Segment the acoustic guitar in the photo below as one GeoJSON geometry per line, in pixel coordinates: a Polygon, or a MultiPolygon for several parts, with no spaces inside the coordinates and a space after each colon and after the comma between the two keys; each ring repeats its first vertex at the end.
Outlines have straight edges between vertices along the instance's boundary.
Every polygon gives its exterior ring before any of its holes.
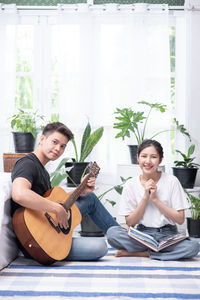
{"type": "Polygon", "coordinates": [[[42,211],[38,211],[23,207],[16,210],[13,216],[13,227],[16,235],[22,245],[32,258],[41,264],[45,265],[49,265],[57,261],[65,259],[68,255],[70,251],[72,242],[72,236],[74,228],[81,222],[82,216],[75,202],[82,192],[87,184],[88,179],[97,175],[100,169],[95,161],[89,168],[90,170],[84,179],[72,193],[68,194],[64,189],[59,186],[57,186],[47,191],[43,196],[50,201],[61,203],[68,213],[68,221],[69,225],[67,229],[62,228],[61,229],[57,223],[55,214],[42,211]]]}

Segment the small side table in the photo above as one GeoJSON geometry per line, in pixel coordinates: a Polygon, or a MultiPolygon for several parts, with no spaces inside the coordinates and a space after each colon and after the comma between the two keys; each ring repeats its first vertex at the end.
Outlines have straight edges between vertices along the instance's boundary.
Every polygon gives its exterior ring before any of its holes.
{"type": "Polygon", "coordinates": [[[4,172],[12,172],[12,170],[14,166],[17,161],[18,160],[23,157],[27,155],[29,153],[4,153],[3,156],[3,162],[4,168],[4,172]]]}

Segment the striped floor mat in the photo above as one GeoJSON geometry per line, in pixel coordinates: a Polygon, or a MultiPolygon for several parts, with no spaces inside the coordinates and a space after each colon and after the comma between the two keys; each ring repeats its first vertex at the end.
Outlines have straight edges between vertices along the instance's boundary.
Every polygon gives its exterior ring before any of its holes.
{"type": "Polygon", "coordinates": [[[31,260],[27,260],[22,257],[17,258],[11,265],[0,272],[0,299],[10,299],[15,296],[14,300],[35,298],[48,299],[57,299],[66,298],[79,300],[88,298],[100,300],[111,299],[117,300],[136,299],[200,299],[200,255],[193,259],[185,261],[172,261],[164,262],[153,260],[146,258],[114,258],[115,249],[109,249],[108,253],[104,258],[97,262],[59,262],[49,267],[42,266],[31,260]]]}

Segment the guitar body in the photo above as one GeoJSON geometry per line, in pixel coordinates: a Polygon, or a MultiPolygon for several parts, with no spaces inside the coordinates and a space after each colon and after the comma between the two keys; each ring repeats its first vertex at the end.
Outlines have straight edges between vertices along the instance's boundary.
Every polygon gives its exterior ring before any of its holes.
{"type": "MultiPolygon", "coordinates": [[[[47,265],[51,264],[56,261],[61,260],[67,257],[70,251],[72,242],[72,236],[74,228],[80,223],[82,218],[79,210],[75,204],[73,204],[68,212],[69,217],[70,219],[68,232],[63,232],[56,223],[56,216],[52,213],[48,213],[48,216],[53,220],[53,224],[49,221],[47,217],[45,212],[24,208],[17,209],[13,217],[13,227],[17,237],[22,245],[31,256],[37,261],[42,264],[47,265]]],[[[44,197],[50,201],[51,201],[63,204],[65,203],[68,195],[63,188],[57,186],[50,190],[45,193],[44,197]]]]}

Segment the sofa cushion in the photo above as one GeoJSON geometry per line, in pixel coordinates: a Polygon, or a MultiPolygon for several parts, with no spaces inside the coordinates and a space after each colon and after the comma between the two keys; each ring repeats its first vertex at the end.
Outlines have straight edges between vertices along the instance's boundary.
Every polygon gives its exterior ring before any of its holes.
{"type": "Polygon", "coordinates": [[[19,252],[18,248],[17,247],[15,237],[12,226],[12,220],[10,214],[11,205],[10,201],[11,195],[11,184],[12,186],[11,177],[11,173],[8,173],[0,172],[0,242],[0,270],[7,266],[10,263],[16,258],[19,252]]]}

